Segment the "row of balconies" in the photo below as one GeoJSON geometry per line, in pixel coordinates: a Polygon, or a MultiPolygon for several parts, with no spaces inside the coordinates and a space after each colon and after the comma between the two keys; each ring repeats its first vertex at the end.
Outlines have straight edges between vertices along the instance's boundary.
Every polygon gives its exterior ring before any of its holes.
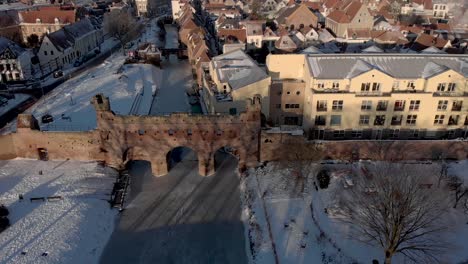
{"type": "MultiPolygon", "coordinates": [[[[463,105],[462,106],[462,101],[458,101],[453,103],[450,111],[457,112],[458,112],[462,111],[463,105]]],[[[394,113],[395,112],[400,112],[405,111],[406,106],[406,102],[401,104],[395,104],[393,108],[394,113]]],[[[388,107],[388,103],[379,102],[376,107],[376,111],[387,111],[388,107]]],[[[318,112],[327,112],[329,107],[321,105],[317,105],[316,110],[318,112]]],[[[363,105],[361,107],[362,112],[363,111],[371,111],[372,109],[373,108],[363,105]]],[[[339,107],[332,107],[331,110],[334,111],[341,111],[343,110],[343,106],[339,107]]],[[[419,105],[418,105],[409,110],[414,111],[418,111],[419,109],[419,105]]],[[[448,109],[446,108],[444,109],[438,109],[438,111],[444,111],[448,109]]]]}

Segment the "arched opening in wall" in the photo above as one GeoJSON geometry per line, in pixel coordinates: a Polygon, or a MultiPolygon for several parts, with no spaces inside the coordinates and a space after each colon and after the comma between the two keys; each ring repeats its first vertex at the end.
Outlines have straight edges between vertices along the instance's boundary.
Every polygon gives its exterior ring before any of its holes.
{"type": "Polygon", "coordinates": [[[236,169],[238,165],[239,157],[239,155],[238,150],[232,147],[228,146],[225,146],[220,148],[214,153],[214,161],[215,171],[217,174],[219,170],[221,172],[227,170],[236,169]]]}
{"type": "Polygon", "coordinates": [[[182,147],[177,147],[172,149],[166,154],[167,170],[169,173],[173,169],[187,170],[194,169],[198,169],[198,157],[196,152],[192,149],[188,147],[180,146],[182,147]]]}
{"type": "MultiPolygon", "coordinates": [[[[151,164],[149,161],[136,159],[137,160],[131,160],[127,162],[125,168],[128,172],[131,178],[130,182],[130,186],[131,192],[129,192],[125,203],[129,203],[139,194],[146,189],[150,189],[152,184],[154,180],[154,176],[152,175],[151,164]]],[[[120,179],[123,176],[121,175],[120,179]]]]}

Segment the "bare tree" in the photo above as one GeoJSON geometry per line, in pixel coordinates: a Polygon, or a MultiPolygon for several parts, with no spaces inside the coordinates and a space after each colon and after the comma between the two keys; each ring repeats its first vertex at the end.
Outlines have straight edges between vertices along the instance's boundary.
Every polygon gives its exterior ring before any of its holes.
{"type": "Polygon", "coordinates": [[[124,50],[124,45],[128,42],[138,34],[138,28],[139,30],[138,24],[134,18],[130,13],[118,10],[114,10],[109,13],[106,13],[104,17],[104,27],[107,33],[116,38],[120,43],[124,50]]]}
{"type": "Polygon", "coordinates": [[[402,254],[412,262],[435,262],[446,247],[437,235],[448,228],[440,219],[448,208],[447,197],[440,188],[431,188],[436,175],[430,175],[428,180],[427,172],[418,171],[409,165],[398,165],[397,164],[374,167],[371,179],[358,178],[355,186],[345,193],[344,208],[348,215],[345,221],[353,226],[353,238],[372,245],[379,245],[384,251],[386,264],[390,264],[395,254],[402,254]]]}
{"type": "Polygon", "coordinates": [[[448,178],[448,182],[447,184],[450,189],[454,192],[455,198],[453,208],[456,208],[459,202],[463,197],[468,196],[468,183],[464,182],[465,181],[461,178],[457,176],[451,176],[448,178]]]}

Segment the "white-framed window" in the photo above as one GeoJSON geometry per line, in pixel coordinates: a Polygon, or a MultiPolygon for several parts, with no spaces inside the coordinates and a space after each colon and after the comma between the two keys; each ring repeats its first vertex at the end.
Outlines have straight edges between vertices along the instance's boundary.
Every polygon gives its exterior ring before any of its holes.
{"type": "Polygon", "coordinates": [[[327,111],[327,101],[325,100],[321,100],[317,101],[317,111],[327,111]]]}
{"type": "Polygon", "coordinates": [[[448,104],[448,100],[440,100],[439,99],[438,104],[437,110],[439,111],[443,111],[447,110],[448,104]]]}
{"type": "Polygon", "coordinates": [[[332,110],[335,111],[342,111],[343,109],[343,100],[334,100],[332,103],[332,110]]]}
{"type": "Polygon", "coordinates": [[[455,91],[456,85],[456,83],[448,83],[447,90],[448,92],[452,92],[455,91]]]}
{"type": "Polygon", "coordinates": [[[375,91],[380,91],[381,84],[379,83],[373,83],[372,86],[372,91],[377,92],[375,91]]]}
{"type": "Polygon", "coordinates": [[[446,88],[446,84],[444,83],[439,83],[437,87],[437,91],[440,92],[444,92],[446,88]]]}
{"type": "Polygon", "coordinates": [[[411,100],[410,103],[409,110],[412,111],[418,111],[420,106],[420,100],[411,100]]]}
{"type": "Polygon", "coordinates": [[[372,109],[372,101],[370,100],[363,100],[361,106],[361,110],[366,111],[368,111],[372,109]]]}
{"type": "Polygon", "coordinates": [[[377,111],[386,111],[388,106],[388,101],[386,100],[379,100],[376,108],[377,111]]]}
{"type": "Polygon", "coordinates": [[[367,83],[362,83],[361,86],[361,91],[365,92],[370,91],[371,84],[369,82],[367,83]]]}
{"type": "Polygon", "coordinates": [[[417,117],[417,115],[407,115],[407,117],[406,124],[409,125],[416,125],[417,117]]]}
{"type": "Polygon", "coordinates": [[[333,82],[332,87],[334,89],[338,89],[339,87],[339,82],[333,82]]]}
{"type": "Polygon", "coordinates": [[[394,107],[394,111],[404,111],[405,105],[405,100],[398,100],[396,101],[395,102],[394,107]]]}
{"type": "Polygon", "coordinates": [[[445,116],[446,115],[435,115],[434,121],[434,125],[443,125],[444,120],[445,116]]]}
{"type": "Polygon", "coordinates": [[[318,83],[317,86],[317,88],[322,89],[326,86],[325,85],[324,83],[318,83]]]}
{"type": "Polygon", "coordinates": [[[360,115],[359,121],[359,125],[369,125],[370,116],[368,115],[360,115]]]}

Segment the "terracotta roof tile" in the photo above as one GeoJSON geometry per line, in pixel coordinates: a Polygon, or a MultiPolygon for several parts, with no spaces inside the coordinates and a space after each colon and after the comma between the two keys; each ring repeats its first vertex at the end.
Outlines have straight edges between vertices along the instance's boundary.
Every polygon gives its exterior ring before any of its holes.
{"type": "Polygon", "coordinates": [[[243,42],[246,43],[246,30],[244,29],[219,29],[217,35],[222,38],[226,38],[230,36],[236,37],[238,40],[243,42]]]}
{"type": "Polygon", "coordinates": [[[40,19],[41,23],[54,24],[55,22],[55,18],[57,18],[61,24],[73,23],[76,21],[75,16],[75,10],[62,10],[57,6],[51,6],[49,7],[42,7],[38,10],[24,11],[20,11],[19,14],[22,22],[27,23],[36,23],[36,19],[40,19]]]}
{"type": "Polygon", "coordinates": [[[415,43],[417,43],[423,46],[429,47],[434,46],[441,49],[442,48],[444,48],[448,41],[441,38],[434,37],[430,35],[423,33],[421,33],[417,38],[415,41],[415,43]]]}

